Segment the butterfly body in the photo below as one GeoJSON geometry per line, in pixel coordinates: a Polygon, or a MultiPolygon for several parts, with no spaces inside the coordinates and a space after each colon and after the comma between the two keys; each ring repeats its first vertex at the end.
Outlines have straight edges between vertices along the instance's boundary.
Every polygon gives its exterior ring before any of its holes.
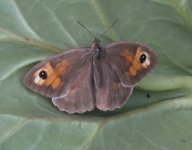
{"type": "Polygon", "coordinates": [[[123,41],[111,43],[104,47],[100,46],[100,41],[96,39],[92,44],[90,48],[78,48],[62,52],[41,62],[32,68],[26,75],[24,79],[24,84],[32,90],[52,99],[53,104],[57,106],[61,111],[65,111],[69,113],[82,113],[93,110],[96,106],[99,109],[104,111],[119,108],[125,103],[132,92],[133,88],[156,64],[156,54],[151,49],[144,45],[139,43],[123,41]]]}

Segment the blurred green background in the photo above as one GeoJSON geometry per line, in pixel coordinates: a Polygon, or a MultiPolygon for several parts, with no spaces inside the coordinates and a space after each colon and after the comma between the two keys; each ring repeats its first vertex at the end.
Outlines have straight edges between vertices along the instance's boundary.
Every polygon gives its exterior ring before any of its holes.
{"type": "Polygon", "coordinates": [[[75,149],[84,150],[92,150],[96,149],[107,150],[146,150],[191,150],[192,144],[192,51],[192,1],[188,0],[123,0],[119,1],[115,0],[0,0],[0,149],[5,150],[40,150],[71,150],[75,149]],[[93,38],[77,24],[77,20],[81,21],[95,36],[99,37],[104,45],[113,41],[125,40],[141,42],[146,44],[154,49],[158,54],[158,64],[154,71],[138,84],[129,100],[123,108],[110,112],[103,112],[96,110],[80,115],[69,115],[64,112],[60,112],[57,108],[52,105],[50,99],[41,96],[25,88],[22,83],[23,78],[26,72],[37,62],[62,50],[73,48],[90,46],[93,38]],[[106,35],[102,34],[112,23],[118,17],[118,21],[106,35]]]}

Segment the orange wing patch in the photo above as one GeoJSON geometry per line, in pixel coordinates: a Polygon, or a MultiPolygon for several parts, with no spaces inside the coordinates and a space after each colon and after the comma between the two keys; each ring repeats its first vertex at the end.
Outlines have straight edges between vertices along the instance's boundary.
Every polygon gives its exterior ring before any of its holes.
{"type": "Polygon", "coordinates": [[[133,53],[131,53],[129,49],[125,49],[122,54],[123,58],[124,56],[125,58],[128,62],[132,62],[134,57],[133,53]]]}
{"type": "Polygon", "coordinates": [[[131,75],[131,76],[135,76],[137,73],[137,71],[132,65],[129,69],[129,71],[131,75]]]}
{"type": "Polygon", "coordinates": [[[140,62],[139,63],[139,58],[143,52],[142,48],[140,47],[139,46],[136,50],[136,52],[134,55],[129,49],[125,49],[122,54],[123,57],[128,61],[127,63],[129,62],[131,65],[129,69],[129,72],[131,76],[136,76],[137,72],[138,71],[142,69],[142,66],[140,62]]]}
{"type": "Polygon", "coordinates": [[[140,57],[143,52],[141,47],[138,47],[136,50],[136,52],[134,58],[131,63],[132,63],[132,65],[129,70],[129,71],[131,75],[132,76],[136,76],[137,72],[138,71],[142,69],[142,65],[139,61],[139,59],[140,57]]]}
{"type": "Polygon", "coordinates": [[[55,69],[55,73],[58,75],[65,74],[65,73],[68,69],[70,65],[69,61],[65,60],[62,61],[56,65],[55,69]]]}
{"type": "Polygon", "coordinates": [[[141,70],[142,66],[140,62],[139,63],[139,58],[141,55],[143,53],[141,48],[139,46],[136,51],[135,56],[133,60],[132,65],[136,70],[141,70]]]}
{"type": "Polygon", "coordinates": [[[55,68],[52,67],[50,63],[46,63],[42,68],[37,71],[36,72],[34,75],[35,79],[34,80],[35,83],[39,85],[51,86],[54,90],[55,89],[61,85],[61,82],[60,75],[66,73],[66,72],[68,69],[70,65],[70,63],[66,60],[64,60],[62,61],[55,66],[55,68]],[[44,80],[39,77],[39,73],[43,70],[46,71],[48,78],[44,80]]]}
{"type": "Polygon", "coordinates": [[[60,78],[57,77],[51,85],[52,88],[55,89],[61,85],[61,81],[60,78]]]}

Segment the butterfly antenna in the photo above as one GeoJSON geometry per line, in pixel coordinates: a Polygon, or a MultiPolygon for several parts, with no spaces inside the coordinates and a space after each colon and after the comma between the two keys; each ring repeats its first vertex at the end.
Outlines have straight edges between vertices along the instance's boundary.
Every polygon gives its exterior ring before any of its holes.
{"type": "Polygon", "coordinates": [[[79,21],[76,22],[83,27],[93,38],[94,36],[94,39],[98,39],[92,34],[94,33],[92,33],[79,21]]]}
{"type": "Polygon", "coordinates": [[[113,22],[109,28],[108,26],[108,29],[102,34],[105,34],[117,23],[118,19],[117,17],[113,22]]]}

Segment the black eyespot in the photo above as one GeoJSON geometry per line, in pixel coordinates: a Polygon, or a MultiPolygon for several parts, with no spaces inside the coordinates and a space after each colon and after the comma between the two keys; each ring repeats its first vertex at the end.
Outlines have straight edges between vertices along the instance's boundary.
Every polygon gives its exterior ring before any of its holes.
{"type": "Polygon", "coordinates": [[[140,63],[144,63],[146,59],[146,55],[144,54],[142,54],[139,59],[140,63]]]}
{"type": "Polygon", "coordinates": [[[40,71],[39,76],[40,78],[44,80],[47,79],[48,76],[46,71],[42,70],[44,71],[40,71]]]}

